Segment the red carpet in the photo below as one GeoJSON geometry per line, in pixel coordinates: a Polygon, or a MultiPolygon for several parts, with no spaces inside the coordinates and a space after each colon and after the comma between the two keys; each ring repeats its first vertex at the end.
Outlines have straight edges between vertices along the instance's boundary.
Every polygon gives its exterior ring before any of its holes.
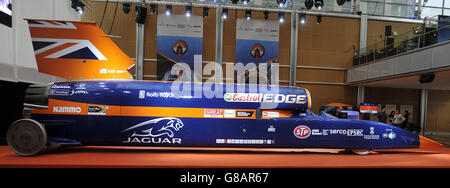
{"type": "Polygon", "coordinates": [[[234,167],[241,168],[291,168],[314,167],[322,168],[349,167],[355,168],[366,167],[374,168],[383,167],[443,167],[450,168],[450,148],[425,147],[410,149],[401,149],[375,150],[372,154],[364,156],[360,156],[348,153],[344,153],[343,150],[331,149],[301,149],[289,150],[281,149],[277,152],[263,150],[259,149],[254,151],[243,151],[239,149],[228,150],[226,151],[209,148],[205,148],[193,150],[170,150],[166,148],[118,147],[79,147],[62,149],[52,152],[48,152],[32,157],[22,157],[16,154],[7,146],[0,146],[0,167],[55,167],[59,168],[70,167],[167,167],[171,168],[194,167],[219,167],[230,168],[234,167]]]}

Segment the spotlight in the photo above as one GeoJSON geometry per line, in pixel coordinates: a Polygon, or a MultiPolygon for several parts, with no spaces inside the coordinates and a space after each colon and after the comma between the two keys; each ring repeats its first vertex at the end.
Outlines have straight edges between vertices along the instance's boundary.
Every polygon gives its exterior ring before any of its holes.
{"type": "Polygon", "coordinates": [[[300,21],[301,24],[305,24],[306,22],[306,13],[299,13],[299,17],[300,21]]]}
{"type": "Polygon", "coordinates": [[[185,15],[188,17],[190,17],[192,13],[192,6],[190,5],[186,5],[185,11],[185,15]]]}
{"type": "Polygon", "coordinates": [[[312,0],[305,0],[305,5],[307,9],[308,10],[309,10],[313,7],[314,3],[314,1],[312,0]]]}
{"type": "Polygon", "coordinates": [[[170,14],[171,16],[172,10],[172,5],[166,5],[166,7],[165,14],[169,16],[170,14]]]}
{"type": "Polygon", "coordinates": [[[322,16],[321,15],[317,15],[317,24],[320,24],[322,20],[322,16]]]}
{"type": "Polygon", "coordinates": [[[324,4],[323,0],[315,0],[315,7],[320,10],[321,10],[324,4]]]}
{"type": "Polygon", "coordinates": [[[208,17],[209,9],[209,7],[203,7],[203,16],[204,18],[208,17]]]}
{"type": "Polygon", "coordinates": [[[252,19],[251,18],[251,10],[247,9],[245,12],[245,18],[248,20],[252,19]]]}
{"type": "Polygon", "coordinates": [[[131,4],[129,3],[122,3],[123,6],[122,9],[125,14],[128,14],[130,12],[130,8],[131,4]]]}
{"type": "Polygon", "coordinates": [[[242,0],[242,3],[245,5],[247,5],[250,0],[242,0]]]}
{"type": "Polygon", "coordinates": [[[336,2],[339,6],[343,5],[346,1],[347,0],[336,0],[336,2]]]}
{"type": "Polygon", "coordinates": [[[157,9],[157,8],[156,4],[150,4],[150,14],[155,14],[157,9]]]}
{"type": "Polygon", "coordinates": [[[228,8],[223,8],[222,13],[222,17],[223,19],[227,19],[228,15],[228,8]]]}
{"type": "Polygon", "coordinates": [[[140,24],[144,24],[146,19],[147,13],[147,7],[146,9],[145,4],[137,4],[135,8],[136,10],[136,20],[135,18],[136,23],[140,24]]]}
{"type": "Polygon", "coordinates": [[[286,1],[287,0],[277,0],[277,3],[279,7],[283,7],[285,5],[286,1]]]}
{"type": "Polygon", "coordinates": [[[279,12],[278,14],[279,22],[282,23],[283,23],[285,18],[284,13],[285,12],[279,12]]]}
{"type": "Polygon", "coordinates": [[[84,10],[85,4],[79,0],[72,0],[71,3],[71,7],[79,14],[83,14],[84,12],[84,10]]]}
{"type": "Polygon", "coordinates": [[[264,18],[266,21],[269,17],[269,13],[266,9],[264,12],[264,18]]]}

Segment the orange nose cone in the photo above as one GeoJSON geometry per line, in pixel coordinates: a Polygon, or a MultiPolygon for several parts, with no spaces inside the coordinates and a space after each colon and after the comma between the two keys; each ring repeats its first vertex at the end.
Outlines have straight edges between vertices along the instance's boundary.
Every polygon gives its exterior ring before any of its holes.
{"type": "Polygon", "coordinates": [[[435,141],[425,137],[421,136],[419,136],[420,138],[420,148],[446,148],[446,146],[439,143],[435,141]]]}

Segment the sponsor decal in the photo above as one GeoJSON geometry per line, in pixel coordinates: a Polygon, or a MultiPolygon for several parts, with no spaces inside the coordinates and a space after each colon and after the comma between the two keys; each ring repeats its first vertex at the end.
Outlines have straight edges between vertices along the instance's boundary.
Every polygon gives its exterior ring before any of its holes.
{"type": "Polygon", "coordinates": [[[348,129],[347,134],[347,136],[363,136],[363,130],[361,129],[348,129]]]}
{"type": "Polygon", "coordinates": [[[72,88],[68,85],[55,85],[55,84],[50,87],[53,89],[69,89],[72,88]]]}
{"type": "Polygon", "coordinates": [[[254,112],[255,111],[236,111],[236,117],[252,117],[254,112]]]}
{"type": "Polygon", "coordinates": [[[319,135],[323,136],[332,135],[352,136],[363,136],[363,129],[321,129],[323,130],[317,129],[312,129],[312,135],[319,135]]]}
{"type": "Polygon", "coordinates": [[[133,143],[150,144],[148,143],[157,144],[181,144],[182,140],[183,139],[175,137],[175,133],[185,126],[180,119],[173,117],[165,117],[161,118],[158,118],[146,121],[133,126],[126,129],[121,132],[132,132],[131,136],[127,137],[126,141],[122,141],[122,143],[133,143]]]}
{"type": "Polygon", "coordinates": [[[167,98],[165,99],[169,98],[173,98],[175,95],[173,93],[167,92],[147,92],[146,95],[146,97],[156,97],[167,98]]]}
{"type": "Polygon", "coordinates": [[[59,106],[54,106],[53,108],[53,112],[58,113],[81,113],[81,107],[75,107],[59,106]]]}
{"type": "Polygon", "coordinates": [[[70,96],[74,95],[75,94],[85,94],[83,95],[89,94],[88,91],[84,90],[72,90],[70,94],[70,96]]]}
{"type": "Polygon", "coordinates": [[[268,94],[246,93],[225,93],[224,98],[225,102],[257,102],[274,103],[278,103],[299,104],[305,104],[306,102],[307,96],[305,95],[295,95],[273,94],[268,94]]]}
{"type": "Polygon", "coordinates": [[[267,111],[263,111],[263,118],[278,118],[279,116],[279,112],[267,111]]]}
{"type": "Polygon", "coordinates": [[[139,93],[139,99],[144,99],[146,94],[145,90],[140,90],[139,93]]]}
{"type": "Polygon", "coordinates": [[[374,127],[370,127],[370,130],[369,135],[364,135],[364,139],[379,139],[379,135],[373,135],[375,134],[374,127]]]}
{"type": "Polygon", "coordinates": [[[176,96],[173,93],[169,92],[147,92],[144,90],[139,90],[139,99],[151,98],[159,97],[162,98],[173,98],[176,96]]]}
{"type": "Polygon", "coordinates": [[[109,108],[107,105],[106,107],[102,106],[88,106],[88,115],[106,115],[107,108],[108,110],[109,108]]]}
{"type": "Polygon", "coordinates": [[[224,117],[224,110],[220,109],[204,109],[204,117],[224,117]]]}
{"type": "Polygon", "coordinates": [[[50,91],[50,95],[64,96],[68,96],[70,94],[70,90],[66,89],[51,89],[50,91]]]}
{"type": "Polygon", "coordinates": [[[295,128],[293,132],[294,134],[297,138],[304,139],[308,138],[311,134],[311,130],[308,126],[304,125],[300,125],[295,128]]]}
{"type": "Polygon", "coordinates": [[[102,74],[117,74],[115,73],[122,74],[127,72],[123,70],[116,70],[104,68],[100,69],[99,68],[99,73],[102,74]]]}
{"type": "Polygon", "coordinates": [[[261,102],[262,96],[262,94],[244,93],[225,93],[224,97],[225,101],[230,102],[261,102]]]}
{"type": "Polygon", "coordinates": [[[312,133],[310,134],[315,135],[322,135],[322,131],[321,133],[319,129],[312,129],[312,133]]]}
{"type": "Polygon", "coordinates": [[[236,111],[234,110],[224,110],[224,117],[227,118],[235,118],[235,115],[236,111]]]}
{"type": "Polygon", "coordinates": [[[385,133],[384,132],[382,136],[384,137],[382,138],[387,138],[392,139],[396,138],[396,134],[393,132],[388,133],[390,134],[385,133]]]}
{"type": "Polygon", "coordinates": [[[268,127],[268,132],[275,132],[276,130],[274,126],[270,125],[269,129],[268,127]]]}
{"type": "Polygon", "coordinates": [[[256,139],[216,139],[216,143],[219,144],[275,144],[275,140],[256,139]]]}
{"type": "Polygon", "coordinates": [[[388,136],[388,138],[393,139],[397,136],[396,135],[394,132],[391,132],[388,136]]]}
{"type": "Polygon", "coordinates": [[[329,132],[331,135],[335,134],[339,134],[345,136],[363,136],[362,132],[364,131],[361,129],[330,129],[329,132]]]}
{"type": "Polygon", "coordinates": [[[80,90],[84,90],[87,88],[85,86],[87,85],[84,83],[77,83],[75,84],[74,85],[75,89],[80,90]]]}

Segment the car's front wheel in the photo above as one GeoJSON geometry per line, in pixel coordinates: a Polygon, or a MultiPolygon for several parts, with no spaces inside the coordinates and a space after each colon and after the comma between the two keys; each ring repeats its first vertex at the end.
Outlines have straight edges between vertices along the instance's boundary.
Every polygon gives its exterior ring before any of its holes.
{"type": "Polygon", "coordinates": [[[359,155],[367,155],[371,153],[372,151],[372,149],[353,149],[351,150],[354,154],[359,155]]]}

